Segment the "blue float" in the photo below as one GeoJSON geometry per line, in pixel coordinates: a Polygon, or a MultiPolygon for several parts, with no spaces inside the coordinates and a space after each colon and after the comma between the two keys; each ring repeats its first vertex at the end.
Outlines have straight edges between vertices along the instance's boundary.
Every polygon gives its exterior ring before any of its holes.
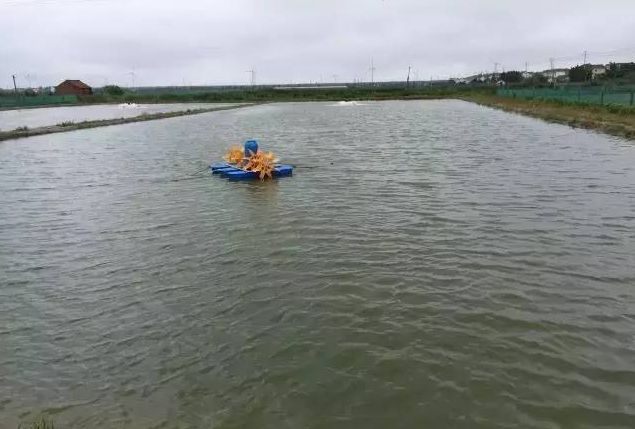
{"type": "MultiPolygon", "coordinates": [[[[260,178],[258,172],[246,171],[226,163],[214,164],[210,165],[211,173],[228,179],[232,181],[251,180],[260,178]]],[[[279,164],[274,167],[272,174],[273,178],[291,176],[294,168],[290,165],[279,164]]]]}

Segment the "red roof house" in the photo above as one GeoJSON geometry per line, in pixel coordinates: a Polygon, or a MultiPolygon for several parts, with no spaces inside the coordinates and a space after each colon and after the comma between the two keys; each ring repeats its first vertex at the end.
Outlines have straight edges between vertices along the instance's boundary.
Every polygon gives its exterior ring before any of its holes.
{"type": "Polygon", "coordinates": [[[92,88],[79,80],[66,80],[61,83],[55,87],[55,91],[56,95],[92,95],[92,88]]]}

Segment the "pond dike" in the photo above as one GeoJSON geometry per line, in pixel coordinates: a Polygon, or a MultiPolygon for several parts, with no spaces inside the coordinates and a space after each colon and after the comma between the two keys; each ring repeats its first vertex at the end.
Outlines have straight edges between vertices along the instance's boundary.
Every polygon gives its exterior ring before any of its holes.
{"type": "Polygon", "coordinates": [[[231,106],[227,106],[195,109],[189,109],[181,111],[146,114],[128,118],[120,118],[97,120],[93,120],[78,122],[71,122],[54,125],[31,128],[24,127],[9,131],[0,131],[0,141],[41,135],[85,129],[130,123],[147,121],[184,116],[218,111],[236,109],[252,106],[258,103],[244,103],[231,106]]]}

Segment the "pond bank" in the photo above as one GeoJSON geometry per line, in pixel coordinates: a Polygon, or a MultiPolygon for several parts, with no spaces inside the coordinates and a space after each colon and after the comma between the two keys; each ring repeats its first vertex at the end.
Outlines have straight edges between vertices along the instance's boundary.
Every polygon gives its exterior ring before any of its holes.
{"type": "MultiPolygon", "coordinates": [[[[635,139],[635,109],[629,107],[592,105],[554,101],[517,99],[501,97],[483,91],[479,92],[474,91],[461,93],[419,93],[414,92],[405,94],[387,93],[380,92],[365,98],[354,98],[361,100],[378,100],[449,99],[453,98],[475,103],[485,106],[530,116],[552,122],[564,124],[578,128],[592,129],[609,134],[630,139],[635,139]]],[[[97,127],[160,119],[223,110],[240,108],[265,102],[280,101],[281,100],[271,100],[238,104],[233,106],[227,106],[148,114],[127,118],[121,118],[62,123],[56,125],[30,128],[20,128],[9,131],[0,131],[0,141],[11,139],[97,127]]],[[[327,97],[323,100],[298,99],[292,101],[336,101],[342,98],[332,97],[327,97]]]]}
{"type": "Polygon", "coordinates": [[[132,117],[82,121],[83,122],[65,122],[55,125],[30,128],[26,127],[22,127],[8,131],[0,131],[0,141],[34,136],[48,134],[84,129],[138,122],[205,113],[209,112],[234,109],[241,108],[254,105],[256,103],[245,103],[237,105],[217,107],[193,109],[171,112],[164,112],[149,114],[144,114],[132,117]]]}
{"type": "Polygon", "coordinates": [[[467,96],[457,97],[463,100],[511,112],[530,116],[552,122],[564,124],[577,128],[592,129],[613,135],[630,139],[635,139],[635,109],[621,106],[605,106],[542,100],[527,100],[501,97],[485,94],[472,94],[467,96]]]}

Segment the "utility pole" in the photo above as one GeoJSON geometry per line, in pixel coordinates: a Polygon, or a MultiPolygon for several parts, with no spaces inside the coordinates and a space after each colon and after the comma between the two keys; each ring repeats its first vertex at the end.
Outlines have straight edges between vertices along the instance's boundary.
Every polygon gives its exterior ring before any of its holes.
{"type": "Polygon", "coordinates": [[[410,77],[411,67],[410,65],[408,68],[408,73],[407,77],[406,88],[409,88],[410,77]]]}
{"type": "Polygon", "coordinates": [[[525,73],[529,72],[528,71],[528,62],[525,62],[525,73]]]}
{"type": "Polygon", "coordinates": [[[374,86],[374,72],[376,69],[374,66],[373,59],[371,56],[370,65],[370,69],[369,69],[371,73],[371,86],[374,86]]]}
{"type": "Polygon", "coordinates": [[[18,91],[16,81],[16,74],[12,75],[14,85],[14,89],[16,98],[18,105],[21,105],[21,97],[18,91]]]}
{"type": "Polygon", "coordinates": [[[552,57],[553,58],[549,58],[550,64],[551,73],[552,85],[553,86],[555,87],[555,80],[554,63],[554,58],[552,57]]]}
{"type": "Polygon", "coordinates": [[[585,49],[584,54],[584,59],[583,64],[584,66],[587,62],[587,52],[585,49]]]}

